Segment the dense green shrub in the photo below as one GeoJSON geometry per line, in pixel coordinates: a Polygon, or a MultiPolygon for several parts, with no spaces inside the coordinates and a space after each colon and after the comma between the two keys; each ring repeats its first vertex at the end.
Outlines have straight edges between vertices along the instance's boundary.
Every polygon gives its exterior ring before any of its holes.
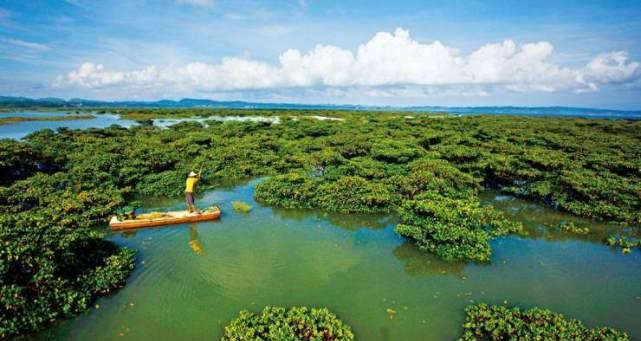
{"type": "MultiPolygon", "coordinates": [[[[476,127],[460,133],[466,137],[454,135],[440,135],[440,138],[427,145],[428,149],[439,152],[452,164],[461,170],[483,179],[484,184],[497,187],[509,193],[541,201],[578,215],[601,219],[617,220],[637,224],[641,223],[641,198],[638,194],[641,189],[641,149],[634,147],[641,142],[640,133],[632,130],[641,128],[641,122],[574,119],[511,117],[481,117],[467,117],[461,121],[476,123],[476,127]],[[481,136],[496,136],[492,140],[481,136]]],[[[447,131],[460,131],[466,123],[441,120],[431,129],[447,131]]]]}
{"type": "Polygon", "coordinates": [[[320,309],[301,307],[294,307],[290,309],[268,306],[261,312],[257,314],[246,311],[241,311],[238,317],[225,327],[223,341],[262,340],[316,341],[344,341],[355,340],[350,327],[340,320],[335,315],[325,308],[320,309]]]}
{"type": "Polygon", "coordinates": [[[393,141],[387,140],[389,141],[381,141],[376,143],[372,146],[371,155],[373,158],[384,162],[395,163],[406,163],[422,155],[424,152],[421,148],[406,142],[393,141]]]}
{"type": "Polygon", "coordinates": [[[294,173],[290,174],[272,177],[257,186],[255,196],[259,202],[270,205],[288,208],[317,208],[340,212],[386,212],[393,208],[397,201],[395,194],[391,191],[391,187],[380,182],[371,182],[357,176],[344,176],[335,181],[323,181],[319,179],[313,179],[301,174],[294,173]]]}
{"type": "Polygon", "coordinates": [[[303,174],[297,173],[289,173],[289,174],[274,176],[257,185],[255,193],[256,200],[267,205],[288,208],[313,208],[313,198],[315,197],[313,180],[303,174]]]}
{"type": "Polygon", "coordinates": [[[13,181],[26,178],[32,175],[37,171],[42,170],[52,171],[58,168],[54,161],[40,150],[29,145],[12,140],[0,139],[0,186],[10,185],[13,181]]]}
{"type": "Polygon", "coordinates": [[[464,329],[462,340],[574,340],[596,341],[607,340],[631,340],[627,334],[610,328],[602,327],[591,329],[584,326],[579,320],[567,319],[562,315],[549,310],[536,308],[529,310],[523,310],[501,306],[492,306],[484,304],[467,306],[466,311],[466,319],[463,325],[464,329]]]}
{"type": "Polygon", "coordinates": [[[415,241],[420,249],[434,253],[447,260],[463,260],[488,261],[491,255],[490,240],[494,237],[519,231],[520,226],[503,218],[502,214],[491,207],[481,207],[477,199],[473,197],[462,199],[449,198],[435,193],[427,193],[414,200],[405,200],[400,210],[401,224],[397,225],[396,232],[415,241]]]}
{"type": "Polygon", "coordinates": [[[443,160],[426,158],[418,160],[409,164],[410,172],[404,177],[397,181],[398,191],[409,199],[414,199],[417,195],[427,192],[434,192],[448,197],[461,198],[466,198],[474,194],[479,187],[478,180],[470,175],[459,170],[443,160]]]}
{"type": "Polygon", "coordinates": [[[315,207],[340,212],[382,212],[389,211],[395,204],[395,196],[390,190],[389,186],[379,182],[370,182],[358,176],[345,176],[334,182],[328,183],[324,183],[318,186],[313,202],[315,207]]]}
{"type": "Polygon", "coordinates": [[[87,175],[87,168],[74,168],[82,171],[73,170],[51,174],[37,173],[26,179],[13,182],[10,187],[0,187],[0,339],[33,332],[57,320],[80,312],[88,307],[97,295],[107,294],[124,284],[135,263],[135,253],[131,250],[118,248],[112,243],[103,240],[103,233],[93,227],[125,203],[123,196],[128,190],[116,188],[110,175],[93,178],[87,175]]]}
{"type": "Polygon", "coordinates": [[[118,248],[113,243],[102,240],[102,234],[76,223],[80,218],[72,219],[61,217],[52,224],[49,217],[54,217],[59,213],[48,208],[44,212],[33,212],[10,214],[3,214],[0,219],[0,284],[2,288],[0,298],[0,337],[4,338],[34,331],[61,318],[67,317],[80,312],[88,307],[96,295],[106,294],[121,286],[133,268],[136,256],[132,250],[118,248]]]}

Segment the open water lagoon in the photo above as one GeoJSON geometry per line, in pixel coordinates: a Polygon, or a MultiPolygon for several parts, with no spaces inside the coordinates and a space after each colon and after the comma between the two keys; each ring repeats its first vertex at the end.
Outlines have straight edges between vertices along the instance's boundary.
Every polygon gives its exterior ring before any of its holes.
{"type": "MultiPolygon", "coordinates": [[[[23,138],[32,133],[42,129],[50,129],[55,130],[59,128],[77,129],[98,128],[105,128],[115,124],[124,127],[130,127],[138,123],[134,120],[121,118],[120,115],[105,113],[85,113],[85,115],[93,115],[93,118],[87,118],[71,119],[75,114],[62,111],[17,111],[0,113],[0,118],[19,117],[33,119],[42,118],[42,121],[35,120],[4,124],[0,124],[0,138],[19,139],[23,138]],[[46,120],[46,118],[65,116],[66,119],[57,121],[46,120]]],[[[206,125],[208,121],[217,121],[221,122],[232,121],[237,121],[241,122],[245,121],[256,122],[279,123],[279,116],[274,116],[270,117],[264,116],[229,116],[211,115],[206,117],[164,118],[156,118],[152,120],[154,125],[165,128],[183,122],[198,122],[206,125]]],[[[313,117],[322,120],[327,118],[320,116],[313,117]]]]}
{"type": "MultiPolygon", "coordinates": [[[[95,128],[105,128],[115,124],[125,127],[130,127],[136,123],[132,120],[126,120],[120,119],[120,116],[111,114],[95,114],[93,118],[72,120],[68,119],[57,121],[26,121],[15,123],[0,125],[0,138],[20,139],[36,131],[43,129],[50,129],[54,130],[60,128],[78,129],[95,128]]],[[[25,111],[19,112],[0,113],[0,118],[7,117],[43,118],[59,116],[70,116],[74,115],[64,112],[38,112],[25,111]]]]}
{"type": "MultiPolygon", "coordinates": [[[[465,305],[475,302],[545,307],[583,321],[589,326],[606,325],[628,332],[634,340],[641,338],[641,253],[637,250],[625,255],[594,240],[601,230],[615,227],[582,220],[581,224],[595,232],[582,236],[559,233],[535,233],[542,225],[569,219],[568,215],[527,202],[486,191],[484,201],[493,203],[511,217],[525,222],[529,237],[502,237],[492,243],[494,253],[490,264],[447,263],[418,249],[393,232],[396,220],[393,216],[341,215],[308,210],[288,210],[259,206],[252,198],[256,180],[243,185],[208,192],[198,200],[201,205],[219,204],[224,212],[220,221],[117,233],[110,239],[138,251],[137,267],[124,288],[112,296],[100,298],[87,313],[54,326],[39,337],[91,340],[168,340],[172,339],[213,340],[222,337],[223,327],[243,309],[258,310],[267,305],[328,307],[353,327],[356,337],[361,340],[449,340],[460,336],[465,305]],[[232,212],[231,200],[244,200],[254,207],[249,214],[232,212]]],[[[146,202],[149,210],[183,208],[181,200],[160,199],[146,202]]]]}

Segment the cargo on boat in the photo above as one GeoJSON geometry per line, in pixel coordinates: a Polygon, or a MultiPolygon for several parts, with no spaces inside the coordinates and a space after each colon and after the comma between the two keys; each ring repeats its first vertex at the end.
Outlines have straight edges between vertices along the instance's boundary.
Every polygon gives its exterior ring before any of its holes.
{"type": "Polygon", "coordinates": [[[113,216],[110,221],[109,225],[112,229],[116,230],[131,229],[149,227],[154,227],[167,225],[188,223],[212,220],[219,219],[221,213],[219,207],[212,207],[197,213],[190,213],[186,210],[182,211],[156,212],[141,214],[132,219],[119,219],[118,216],[113,216]]]}

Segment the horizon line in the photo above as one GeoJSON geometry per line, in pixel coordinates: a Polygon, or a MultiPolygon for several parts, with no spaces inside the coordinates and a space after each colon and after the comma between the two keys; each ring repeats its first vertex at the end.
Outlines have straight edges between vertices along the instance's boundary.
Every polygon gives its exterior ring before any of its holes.
{"type": "Polygon", "coordinates": [[[315,107],[334,107],[347,109],[348,107],[390,109],[409,109],[432,108],[457,109],[498,108],[539,109],[567,109],[594,110],[616,112],[632,112],[636,113],[641,112],[641,108],[637,109],[616,109],[604,107],[595,107],[564,105],[548,105],[544,106],[518,105],[514,104],[504,105],[471,105],[466,106],[446,105],[432,105],[428,104],[414,105],[400,105],[378,104],[326,103],[304,103],[298,102],[256,101],[252,101],[232,99],[216,99],[191,97],[152,99],[127,99],[107,100],[76,97],[35,97],[8,95],[0,95],[0,106],[9,99],[24,99],[32,101],[60,100],[67,103],[75,101],[98,102],[107,104],[112,103],[123,103],[152,104],[156,102],[168,101],[178,103],[185,100],[206,101],[224,104],[233,102],[240,103],[264,105],[285,105],[315,107]]]}

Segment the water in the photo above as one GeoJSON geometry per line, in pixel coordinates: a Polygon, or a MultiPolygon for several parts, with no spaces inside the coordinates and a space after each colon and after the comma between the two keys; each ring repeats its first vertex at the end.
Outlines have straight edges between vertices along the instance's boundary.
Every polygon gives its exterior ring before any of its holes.
{"type": "Polygon", "coordinates": [[[616,119],[637,120],[641,119],[641,110],[618,110],[591,108],[561,107],[525,107],[503,106],[475,107],[453,107],[431,106],[422,106],[420,107],[413,107],[405,108],[409,111],[424,112],[444,112],[461,115],[504,115],[546,117],[576,117],[596,119],[616,119]]]}
{"type": "MultiPolygon", "coordinates": [[[[110,114],[92,114],[96,117],[92,119],[64,120],[60,121],[26,121],[10,124],[0,125],[0,138],[20,139],[38,130],[45,129],[55,129],[63,127],[73,129],[104,128],[115,124],[125,127],[129,127],[137,124],[135,120],[123,119],[118,115],[110,114]]],[[[246,121],[257,122],[280,123],[279,117],[275,116],[223,116],[214,115],[206,117],[172,118],[165,118],[153,119],[154,125],[165,128],[181,122],[197,122],[205,124],[208,121],[237,121],[241,122],[246,121]]],[[[0,113],[0,118],[5,117],[21,117],[34,118],[68,115],[66,112],[24,112],[0,113]]],[[[315,119],[322,120],[331,119],[323,116],[314,116],[315,119]]]]}
{"type": "MultiPolygon", "coordinates": [[[[523,307],[542,306],[582,320],[589,326],[606,325],[627,331],[635,339],[641,338],[641,285],[641,251],[627,255],[596,242],[596,235],[614,227],[581,219],[593,232],[587,236],[572,237],[567,235],[535,233],[542,225],[570,219],[568,215],[490,192],[484,193],[483,200],[493,202],[513,218],[525,221],[530,237],[510,236],[492,242],[494,252],[491,264],[447,263],[421,251],[392,232],[397,219],[383,215],[340,215],[307,210],[286,210],[259,206],[252,198],[256,180],[246,184],[206,193],[199,204],[221,204],[223,214],[220,221],[142,230],[130,233],[117,233],[109,238],[138,251],[137,266],[126,287],[115,294],[98,300],[97,305],[85,314],[52,327],[39,337],[78,340],[215,340],[221,337],[224,326],[243,309],[258,310],[267,305],[327,306],[351,325],[359,340],[447,340],[459,337],[464,316],[464,307],[471,302],[504,303],[523,307]],[[245,200],[255,207],[248,215],[231,211],[231,200],[245,200]],[[398,311],[392,320],[387,313],[388,308],[398,311]]],[[[175,209],[184,206],[179,200],[147,200],[147,209],[175,209]]]]}
{"type": "Polygon", "coordinates": [[[202,117],[180,118],[166,118],[154,119],[154,125],[162,127],[166,127],[182,122],[199,122],[204,124],[208,121],[215,121],[224,122],[228,121],[249,122],[262,122],[278,124],[280,121],[279,116],[228,116],[210,115],[212,116],[202,117]]]}
{"type": "MultiPolygon", "coordinates": [[[[96,117],[92,119],[86,119],[55,121],[26,121],[13,124],[0,125],[0,138],[20,139],[38,130],[45,129],[56,129],[62,127],[73,129],[104,128],[115,124],[125,127],[129,127],[136,124],[136,120],[122,119],[119,115],[107,114],[92,114],[96,117]]],[[[207,121],[243,121],[262,122],[279,123],[279,117],[245,116],[220,116],[214,115],[207,117],[171,118],[165,118],[153,119],[154,125],[164,128],[182,122],[197,122],[204,123],[207,121]]],[[[66,112],[24,112],[0,113],[0,117],[20,117],[35,118],[68,115],[66,112]]]]}
{"type": "MultiPolygon", "coordinates": [[[[71,129],[104,128],[116,124],[125,127],[129,127],[135,124],[136,121],[120,119],[119,115],[107,114],[94,114],[95,118],[89,119],[54,121],[27,121],[11,124],[0,125],[0,138],[20,139],[38,130],[45,129],[56,129],[62,127],[66,127],[71,129]]],[[[49,117],[66,115],[66,112],[12,112],[8,113],[0,113],[0,117],[49,117]]]]}

